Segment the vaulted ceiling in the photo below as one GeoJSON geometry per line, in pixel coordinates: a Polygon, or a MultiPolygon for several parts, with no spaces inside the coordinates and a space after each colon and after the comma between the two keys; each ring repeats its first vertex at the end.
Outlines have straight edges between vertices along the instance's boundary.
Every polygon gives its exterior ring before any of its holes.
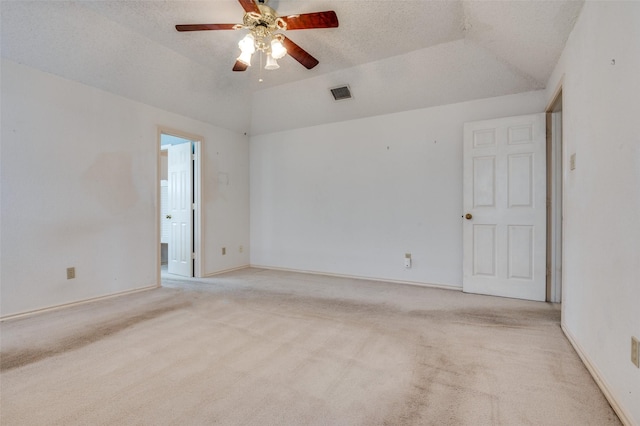
{"type": "Polygon", "coordinates": [[[536,1],[318,0],[270,0],[268,4],[282,16],[335,9],[340,23],[339,28],[289,31],[286,35],[319,60],[321,64],[309,71],[288,56],[280,60],[280,69],[273,71],[262,70],[255,59],[247,72],[231,72],[239,50],[237,44],[247,30],[178,33],[175,24],[204,23],[241,23],[244,12],[237,0],[108,1],[49,1],[1,0],[1,53],[4,58],[167,110],[240,132],[260,133],[285,128],[284,120],[294,120],[299,112],[337,108],[336,114],[352,118],[543,89],[582,8],[582,1],[536,1]],[[350,84],[355,99],[336,106],[327,88],[344,83],[350,84]],[[282,119],[279,125],[268,118],[278,113],[282,119]]]}

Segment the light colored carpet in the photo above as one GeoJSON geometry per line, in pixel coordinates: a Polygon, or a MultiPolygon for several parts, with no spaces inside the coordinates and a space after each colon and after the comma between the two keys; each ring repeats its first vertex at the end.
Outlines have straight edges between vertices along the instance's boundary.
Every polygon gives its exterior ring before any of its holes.
{"type": "Polygon", "coordinates": [[[163,288],[1,323],[0,422],[4,425],[425,425],[614,425],[620,422],[559,329],[559,306],[409,286],[252,269],[247,269],[208,279],[163,280],[163,288]]]}

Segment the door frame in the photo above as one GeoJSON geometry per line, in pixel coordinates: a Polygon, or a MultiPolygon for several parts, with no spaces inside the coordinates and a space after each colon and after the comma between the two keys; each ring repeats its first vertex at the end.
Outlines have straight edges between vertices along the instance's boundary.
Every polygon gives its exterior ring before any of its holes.
{"type": "Polygon", "coordinates": [[[561,79],[557,86],[551,99],[545,110],[547,118],[547,234],[547,302],[561,303],[563,299],[562,291],[564,278],[564,252],[563,248],[564,244],[564,211],[565,199],[564,176],[564,161],[566,157],[563,145],[563,136],[564,132],[563,119],[564,114],[562,98],[563,86],[563,79],[561,79]]]}
{"type": "Polygon", "coordinates": [[[202,154],[204,138],[202,136],[163,126],[157,126],[157,150],[156,205],[156,212],[155,216],[156,226],[157,270],[157,276],[158,286],[161,286],[161,231],[160,210],[161,206],[160,199],[161,161],[161,138],[162,134],[183,138],[192,142],[194,151],[193,154],[193,200],[194,204],[193,229],[193,251],[195,254],[193,261],[193,273],[194,277],[199,278],[203,276],[203,261],[202,216],[202,154]]]}

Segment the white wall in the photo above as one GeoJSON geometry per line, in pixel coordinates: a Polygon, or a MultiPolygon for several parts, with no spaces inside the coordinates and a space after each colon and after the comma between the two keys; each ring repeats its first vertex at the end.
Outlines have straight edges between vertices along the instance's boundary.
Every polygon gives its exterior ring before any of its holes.
{"type": "Polygon", "coordinates": [[[204,201],[203,212],[205,274],[248,264],[248,254],[232,250],[224,258],[218,249],[220,245],[248,245],[248,140],[245,136],[139,103],[3,59],[1,72],[2,94],[1,232],[0,315],[4,316],[149,286],[157,285],[159,240],[157,235],[158,141],[158,125],[203,136],[204,201]],[[219,185],[216,180],[221,170],[229,174],[229,185],[219,185]],[[76,266],[76,280],[66,280],[66,267],[76,266]]]}
{"type": "Polygon", "coordinates": [[[544,92],[539,91],[322,125],[250,137],[251,191],[251,264],[263,266],[458,287],[462,286],[462,154],[463,122],[544,111],[544,92]],[[404,269],[404,254],[412,253],[413,266],[409,271],[404,269]]]}
{"type": "Polygon", "coordinates": [[[563,326],[610,392],[631,424],[640,424],[640,370],[630,362],[630,340],[632,335],[640,338],[640,45],[640,2],[587,2],[548,85],[548,101],[564,74],[563,97],[565,176],[563,326]],[[568,165],[568,156],[576,153],[576,170],[570,171],[568,165]]]}

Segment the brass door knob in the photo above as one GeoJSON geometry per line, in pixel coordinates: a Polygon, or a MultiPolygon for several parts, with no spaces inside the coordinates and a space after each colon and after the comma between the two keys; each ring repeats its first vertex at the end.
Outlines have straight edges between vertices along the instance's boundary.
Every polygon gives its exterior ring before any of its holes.
{"type": "Polygon", "coordinates": [[[170,219],[173,217],[170,215],[166,215],[166,219],[170,219]]]}
{"type": "Polygon", "coordinates": [[[465,216],[466,219],[468,220],[472,219],[473,216],[471,215],[473,214],[467,213],[465,216]]]}

